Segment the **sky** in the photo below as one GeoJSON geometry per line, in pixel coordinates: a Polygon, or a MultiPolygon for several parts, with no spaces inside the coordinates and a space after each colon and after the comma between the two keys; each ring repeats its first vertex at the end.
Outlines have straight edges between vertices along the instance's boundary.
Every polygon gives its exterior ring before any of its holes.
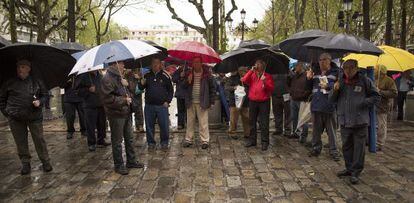
{"type": "MultiPolygon", "coordinates": [[[[155,25],[168,25],[172,27],[180,28],[184,26],[178,21],[171,19],[171,14],[165,4],[166,3],[158,3],[154,0],[145,0],[145,3],[137,5],[131,5],[124,8],[114,15],[114,21],[130,29],[149,28],[155,25]]],[[[264,17],[265,11],[270,5],[270,0],[235,0],[238,8],[238,10],[234,11],[231,16],[233,20],[233,25],[241,22],[240,11],[244,8],[246,12],[246,17],[245,21],[247,25],[251,25],[255,17],[259,21],[264,17]]],[[[171,3],[178,15],[185,20],[191,23],[204,27],[195,7],[186,0],[171,0],[171,3]]],[[[205,0],[204,5],[207,19],[211,18],[211,0],[205,0]]],[[[226,10],[231,10],[231,4],[230,0],[226,0],[226,10]]]]}

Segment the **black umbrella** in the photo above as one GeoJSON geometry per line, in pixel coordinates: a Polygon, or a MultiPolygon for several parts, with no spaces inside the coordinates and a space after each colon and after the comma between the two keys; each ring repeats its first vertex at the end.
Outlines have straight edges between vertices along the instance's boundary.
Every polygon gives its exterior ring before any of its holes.
{"type": "Polygon", "coordinates": [[[226,53],[221,56],[222,62],[216,65],[214,68],[215,72],[224,73],[236,71],[240,66],[253,66],[257,59],[263,59],[267,63],[267,67],[266,72],[273,74],[284,74],[288,73],[289,69],[288,70],[289,64],[289,60],[287,56],[280,52],[273,51],[267,48],[259,49],[255,49],[240,48],[226,53]]]}
{"type": "Polygon", "coordinates": [[[70,71],[76,63],[76,60],[64,51],[42,43],[18,43],[0,49],[0,62],[1,66],[0,85],[12,77],[16,77],[16,62],[20,59],[26,59],[30,61],[32,65],[32,75],[43,80],[48,89],[52,89],[54,87],[63,85],[67,81],[67,77],[70,71]]]}
{"type": "Polygon", "coordinates": [[[57,48],[61,49],[68,52],[70,54],[72,54],[78,52],[83,51],[87,49],[86,47],[76,42],[63,42],[51,45],[57,48]]]}
{"type": "Polygon", "coordinates": [[[320,54],[316,51],[310,52],[304,45],[309,42],[320,37],[325,36],[330,34],[331,33],[325,31],[319,30],[306,30],[301,32],[300,32],[293,35],[279,44],[280,49],[287,55],[292,58],[300,61],[309,62],[315,62],[320,54]]]}
{"type": "Polygon", "coordinates": [[[140,40],[143,41],[148,44],[156,48],[160,49],[163,55],[165,55],[165,57],[168,56],[168,52],[166,48],[161,46],[154,42],[149,40],[140,40]]]}
{"type": "Polygon", "coordinates": [[[5,46],[11,45],[11,42],[4,38],[0,36],[0,48],[4,47],[5,46]]]}
{"type": "Polygon", "coordinates": [[[342,58],[345,54],[350,53],[355,53],[375,55],[379,55],[383,53],[383,51],[377,47],[372,43],[366,40],[352,35],[344,34],[333,34],[318,38],[307,43],[304,45],[310,49],[319,50],[330,53],[333,58],[342,58]]]}
{"type": "Polygon", "coordinates": [[[239,48],[245,48],[256,49],[260,49],[270,47],[270,45],[262,40],[253,39],[251,40],[247,40],[240,42],[238,49],[239,48]]]}

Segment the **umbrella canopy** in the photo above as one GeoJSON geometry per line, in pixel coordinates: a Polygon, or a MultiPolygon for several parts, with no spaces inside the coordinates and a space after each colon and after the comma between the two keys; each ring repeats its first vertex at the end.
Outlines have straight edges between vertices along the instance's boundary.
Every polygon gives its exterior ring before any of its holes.
{"type": "Polygon", "coordinates": [[[142,41],[152,46],[153,46],[158,49],[161,50],[162,54],[165,54],[167,57],[168,53],[168,52],[166,48],[159,45],[152,41],[148,40],[140,40],[142,41]]]}
{"type": "Polygon", "coordinates": [[[150,61],[152,57],[159,54],[160,50],[142,41],[138,40],[118,40],[116,41],[112,41],[95,47],[89,50],[81,56],[73,68],[70,74],[74,74],[75,73],[80,74],[96,70],[103,69],[105,65],[113,62],[122,61],[126,61],[126,68],[137,68],[135,61],[143,66],[140,67],[148,66],[150,61]]]}
{"type": "Polygon", "coordinates": [[[305,44],[309,49],[314,49],[324,51],[330,53],[332,56],[332,58],[342,58],[345,54],[350,53],[359,53],[373,55],[379,55],[383,53],[383,51],[377,47],[372,43],[366,40],[352,35],[344,34],[333,34],[321,37],[320,37],[305,44]]]}
{"type": "Polygon", "coordinates": [[[264,41],[263,40],[255,39],[251,39],[253,40],[249,40],[241,41],[238,48],[245,48],[256,49],[260,49],[270,47],[270,45],[264,41]]]}
{"type": "Polygon", "coordinates": [[[88,50],[83,50],[85,51],[82,51],[71,54],[71,56],[77,60],[79,60],[80,57],[84,55],[87,51],[88,50]]]}
{"type": "Polygon", "coordinates": [[[284,74],[288,73],[289,69],[288,70],[289,64],[289,58],[282,53],[273,51],[267,48],[261,49],[256,49],[238,48],[238,49],[228,52],[222,55],[222,62],[214,67],[215,72],[224,73],[236,71],[240,66],[253,66],[257,59],[263,59],[267,64],[266,72],[273,74],[284,74]]]}
{"type": "Polygon", "coordinates": [[[353,59],[358,61],[358,66],[364,68],[377,65],[377,64],[381,64],[387,67],[387,70],[392,71],[403,72],[407,70],[414,69],[414,55],[405,50],[389,46],[378,46],[384,53],[379,56],[368,55],[364,54],[350,54],[342,59],[344,60],[353,59]]]}
{"type": "Polygon", "coordinates": [[[64,42],[51,45],[57,48],[61,49],[70,53],[71,54],[85,50],[86,50],[86,47],[76,42],[64,42]]]}
{"type": "MultiPolygon", "coordinates": [[[[312,30],[306,30],[292,35],[292,36],[285,40],[281,42],[278,46],[283,52],[291,58],[306,62],[313,62],[317,61],[318,57],[321,54],[316,51],[312,50],[308,50],[304,45],[309,42],[320,37],[325,36],[330,34],[331,33],[325,31],[314,29],[312,30]],[[313,51],[312,53],[310,52],[313,51]]],[[[274,46],[275,49],[278,48],[274,46]]]]}
{"type": "Polygon", "coordinates": [[[0,85],[12,77],[16,77],[16,63],[18,59],[26,59],[30,61],[32,65],[32,75],[43,80],[48,89],[58,86],[62,86],[67,80],[67,76],[71,69],[76,64],[76,60],[64,51],[45,44],[37,43],[18,43],[0,49],[0,63],[1,65],[0,85]]]}
{"type": "Polygon", "coordinates": [[[219,63],[221,60],[219,55],[210,47],[202,43],[194,41],[187,41],[179,43],[175,46],[175,47],[169,50],[168,49],[168,54],[173,57],[176,58],[189,62],[195,57],[201,57],[203,63],[219,63]]]}
{"type": "Polygon", "coordinates": [[[0,48],[4,47],[5,46],[11,45],[12,43],[6,39],[0,36],[0,48]]]}

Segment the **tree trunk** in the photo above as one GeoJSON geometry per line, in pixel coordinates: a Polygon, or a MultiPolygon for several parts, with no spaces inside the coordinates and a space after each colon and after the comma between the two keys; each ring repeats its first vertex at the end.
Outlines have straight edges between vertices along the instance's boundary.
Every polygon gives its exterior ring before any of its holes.
{"type": "Polygon", "coordinates": [[[370,18],[370,1],[368,0],[363,0],[363,33],[364,38],[368,40],[371,40],[370,18]]]}
{"type": "Polygon", "coordinates": [[[17,41],[16,21],[16,19],[15,0],[9,0],[10,5],[9,14],[9,30],[11,38],[11,42],[14,43],[18,42],[17,41]]]}
{"type": "MultiPolygon", "coordinates": [[[[96,44],[99,45],[101,44],[101,38],[100,34],[96,34],[96,44]]],[[[98,31],[97,33],[99,33],[98,31]]]]}
{"type": "Polygon", "coordinates": [[[406,19],[407,21],[406,15],[407,17],[407,11],[406,7],[407,5],[407,1],[405,0],[401,0],[401,29],[400,44],[400,48],[402,49],[406,49],[406,44],[407,32],[406,19]]]}
{"type": "Polygon", "coordinates": [[[212,10],[213,18],[213,23],[212,28],[213,26],[212,33],[212,48],[216,51],[220,50],[219,49],[219,0],[213,0],[212,3],[213,3],[212,7],[213,11],[212,10]]]}
{"type": "Polygon", "coordinates": [[[76,25],[75,16],[75,0],[68,0],[68,20],[67,41],[70,42],[75,42],[76,25]]]}
{"type": "Polygon", "coordinates": [[[392,14],[393,4],[393,0],[387,0],[386,13],[386,23],[385,40],[385,44],[387,45],[391,45],[392,43],[392,30],[391,32],[392,26],[392,14]]]}
{"type": "Polygon", "coordinates": [[[272,5],[271,7],[272,11],[272,32],[271,30],[272,38],[272,44],[275,44],[276,27],[275,12],[275,4],[274,0],[271,1],[272,5]]]}
{"type": "Polygon", "coordinates": [[[222,53],[226,52],[227,48],[227,44],[226,27],[226,19],[225,4],[225,0],[221,0],[220,3],[220,43],[219,41],[220,47],[220,53],[222,53]]]}

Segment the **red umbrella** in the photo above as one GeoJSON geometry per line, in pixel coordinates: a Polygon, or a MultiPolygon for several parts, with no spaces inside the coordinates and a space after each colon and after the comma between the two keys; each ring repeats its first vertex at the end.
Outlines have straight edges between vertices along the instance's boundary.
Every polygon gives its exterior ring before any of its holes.
{"type": "Polygon", "coordinates": [[[191,61],[194,57],[201,57],[203,63],[217,63],[221,62],[220,56],[210,47],[202,43],[194,41],[187,41],[179,43],[178,43],[175,47],[169,50],[168,49],[168,54],[173,57],[187,61],[191,61]]]}

